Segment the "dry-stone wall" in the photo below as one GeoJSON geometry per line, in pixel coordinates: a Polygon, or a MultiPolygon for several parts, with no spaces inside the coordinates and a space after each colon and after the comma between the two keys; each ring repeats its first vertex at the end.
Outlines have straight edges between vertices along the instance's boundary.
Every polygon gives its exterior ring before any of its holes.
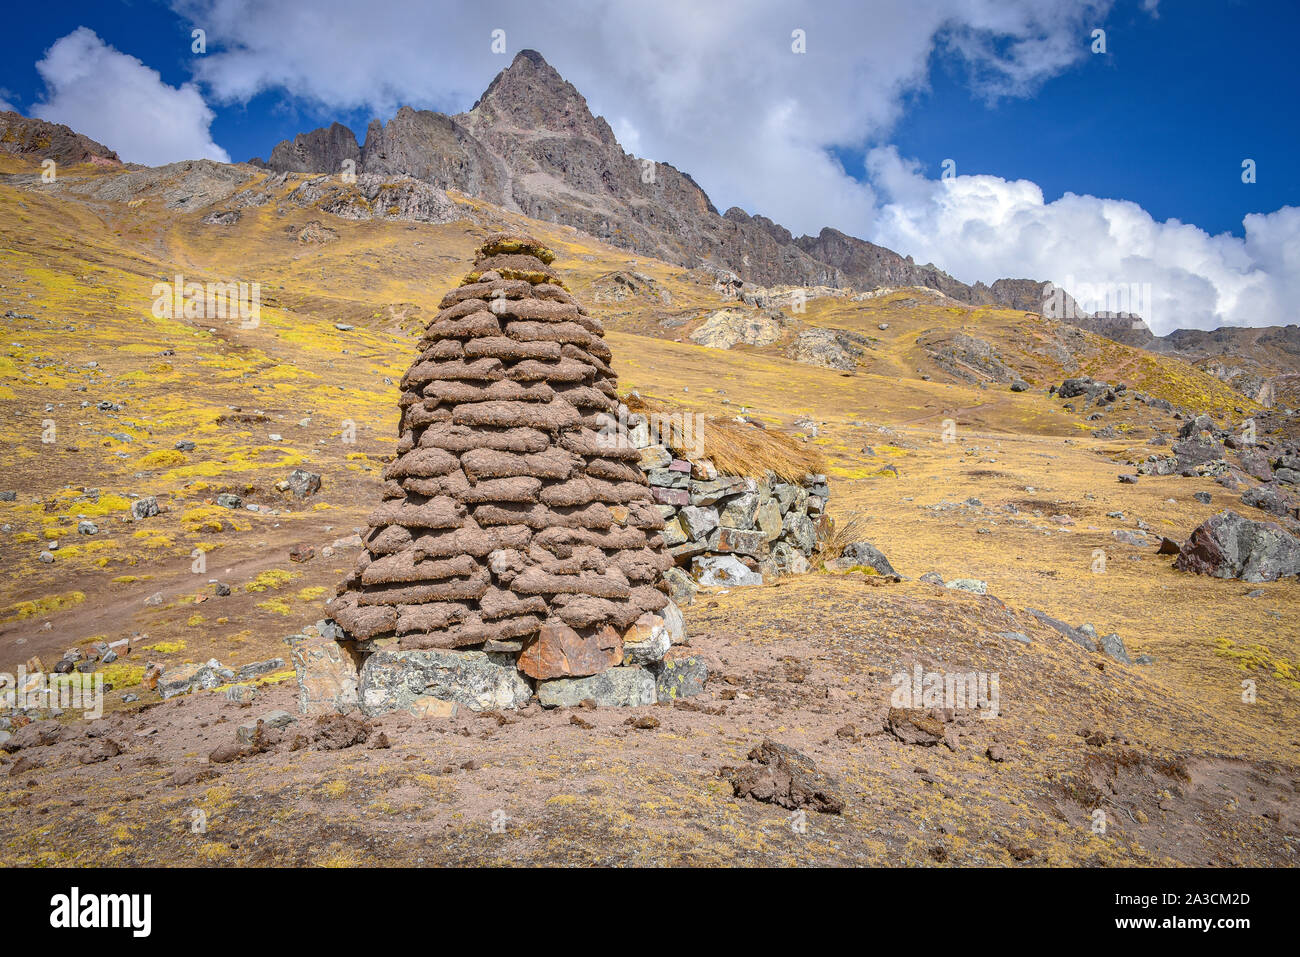
{"type": "Polygon", "coordinates": [[[658,441],[655,416],[637,412],[628,417],[628,436],[640,452],[640,463],[647,476],[651,493],[665,524],[660,535],[675,565],[663,573],[675,602],[688,604],[699,586],[738,586],[760,584],[766,579],[810,571],[810,558],[827,528],[825,514],[830,492],[825,474],[809,474],[800,483],[783,481],[769,470],[761,479],[719,472],[705,456],[675,457],[668,447],[658,441]]]}

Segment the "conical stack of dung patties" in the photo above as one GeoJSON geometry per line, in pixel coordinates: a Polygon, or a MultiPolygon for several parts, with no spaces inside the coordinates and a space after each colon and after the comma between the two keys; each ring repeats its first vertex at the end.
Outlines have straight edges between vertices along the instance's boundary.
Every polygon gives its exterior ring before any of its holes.
{"type": "Polygon", "coordinates": [[[611,669],[642,669],[651,682],[669,644],[681,636],[680,614],[667,600],[661,574],[672,565],[660,534],[662,518],[626,433],[602,326],[579,305],[550,268],[553,253],[526,236],[497,235],[480,247],[473,269],[460,287],[448,293],[420,342],[421,354],[403,378],[397,458],[384,471],[383,501],[370,515],[362,556],[332,606],[332,616],[361,656],[443,648],[485,652],[497,667],[504,661],[538,682],[597,675],[611,669]]]}

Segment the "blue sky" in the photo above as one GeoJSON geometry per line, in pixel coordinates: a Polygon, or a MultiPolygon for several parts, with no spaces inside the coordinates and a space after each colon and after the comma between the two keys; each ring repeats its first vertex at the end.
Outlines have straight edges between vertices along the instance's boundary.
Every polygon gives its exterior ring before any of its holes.
{"type": "Polygon", "coordinates": [[[386,119],[400,102],[452,112],[466,108],[509,58],[490,54],[485,37],[496,23],[510,33],[509,54],[535,46],[610,120],[626,149],[691,171],[722,210],[733,203],[804,232],[827,224],[935,262],[967,281],[1014,274],[1057,279],[1063,271],[1124,282],[1151,278],[1183,316],[1187,297],[1207,298],[1197,279],[1209,282],[1215,302],[1191,320],[1203,326],[1274,316],[1287,297],[1255,280],[1299,257],[1286,207],[1300,207],[1300,132],[1290,110],[1300,86],[1300,65],[1290,47],[1300,32],[1300,4],[1222,0],[1007,0],[1004,8],[971,12],[957,0],[935,0],[926,11],[903,0],[801,4],[759,0],[701,13],[697,4],[666,0],[647,12],[642,5],[492,1],[469,7],[414,0],[243,3],[239,0],[107,1],[11,5],[0,41],[0,101],[79,128],[124,154],[158,162],[204,154],[238,161],[267,154],[275,142],[337,118],[362,137],[372,115],[386,119]],[[1077,241],[1040,254],[1029,241],[1045,229],[1059,237],[1080,223],[1077,241]],[[788,37],[790,26],[807,27],[807,55],[792,57],[788,37]],[[157,113],[176,122],[139,121],[152,110],[149,69],[159,73],[157,113]],[[80,41],[36,69],[52,46],[81,26],[80,41]],[[209,30],[207,55],[192,55],[190,31],[197,23],[209,30]],[[942,163],[951,157],[961,180],[941,192],[942,163]],[[1119,236],[1146,237],[1131,250],[1105,251],[1119,236]],[[1089,52],[1094,28],[1106,30],[1106,53],[1089,52]],[[1245,157],[1257,162],[1257,183],[1240,182],[1245,157]],[[76,63],[83,59],[104,77],[78,78],[76,63]]]}
{"type": "Polygon", "coordinates": [[[1198,224],[1209,231],[1241,234],[1244,215],[1300,204],[1300,125],[1293,121],[1300,92],[1300,61],[1293,48],[1300,31],[1300,3],[1252,4],[1219,0],[1187,0],[1162,4],[1154,19],[1125,3],[1106,20],[1108,54],[1088,57],[1077,67],[1047,81],[1032,99],[1003,99],[994,107],[969,94],[964,71],[949,59],[939,58],[932,73],[932,90],[915,96],[892,139],[903,154],[925,158],[928,171],[937,178],[943,157],[960,157],[959,172],[982,172],[1037,181],[1050,201],[1067,191],[1134,200],[1159,220],[1174,218],[1198,224]],[[1256,184],[1241,184],[1241,161],[1248,157],[1258,162],[1256,184]]]}

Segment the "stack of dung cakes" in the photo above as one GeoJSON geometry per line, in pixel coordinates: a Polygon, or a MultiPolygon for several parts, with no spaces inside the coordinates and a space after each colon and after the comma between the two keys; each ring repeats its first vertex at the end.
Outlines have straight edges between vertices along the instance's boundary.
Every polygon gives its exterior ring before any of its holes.
{"type": "Polygon", "coordinates": [[[589,676],[632,663],[652,668],[670,642],[648,640],[646,622],[681,616],[667,600],[662,575],[672,564],[661,537],[662,518],[626,433],[602,325],[577,303],[551,265],[554,254],[531,237],[509,234],[492,237],[480,248],[471,273],[445,297],[419,343],[420,353],[401,382],[399,437],[396,458],[384,471],[383,501],[370,514],[361,557],[332,604],[333,619],[359,654],[427,649],[462,649],[512,656],[518,671],[537,681],[589,676]]]}

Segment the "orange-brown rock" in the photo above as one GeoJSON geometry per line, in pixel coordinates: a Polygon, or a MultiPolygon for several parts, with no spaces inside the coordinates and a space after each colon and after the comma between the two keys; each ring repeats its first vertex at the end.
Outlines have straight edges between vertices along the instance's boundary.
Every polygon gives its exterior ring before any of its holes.
{"type": "Polygon", "coordinates": [[[566,677],[578,677],[596,674],[622,662],[622,646],[619,632],[607,625],[593,630],[584,635],[561,621],[548,621],[541,626],[536,636],[526,644],[517,661],[520,671],[538,680],[566,677]]]}

